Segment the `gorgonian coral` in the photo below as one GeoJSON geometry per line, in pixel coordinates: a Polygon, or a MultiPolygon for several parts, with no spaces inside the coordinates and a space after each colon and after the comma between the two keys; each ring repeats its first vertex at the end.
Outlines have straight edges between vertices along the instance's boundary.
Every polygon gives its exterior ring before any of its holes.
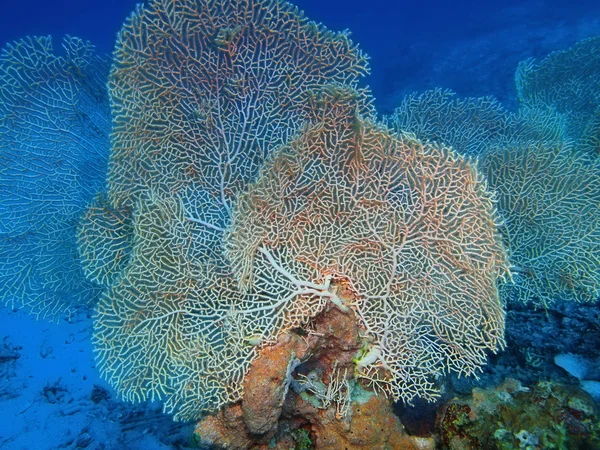
{"type": "MultiPolygon", "coordinates": [[[[116,211],[132,211],[140,197],[150,190],[167,195],[176,194],[185,198],[185,207],[195,219],[196,251],[219,260],[222,231],[229,225],[232,201],[257,174],[265,158],[274,148],[287,140],[302,124],[300,117],[307,91],[330,82],[339,82],[354,86],[368,71],[367,58],[350,40],[347,33],[333,33],[321,25],[308,21],[297,8],[287,3],[273,0],[214,1],[198,0],[181,1],[155,0],[146,7],[139,7],[124,26],[118,37],[109,84],[114,122],[113,143],[108,176],[108,204],[88,212],[88,221],[95,224],[110,223],[110,216],[116,211]]],[[[110,247],[110,241],[104,240],[111,232],[84,226],[81,231],[82,259],[92,259],[104,242],[110,247]]],[[[96,267],[106,279],[115,277],[110,268],[96,267]]],[[[96,261],[85,266],[99,265],[96,261]]]]}
{"type": "Polygon", "coordinates": [[[278,151],[265,166],[259,178],[238,201],[227,241],[227,253],[242,291],[261,300],[263,320],[278,324],[274,331],[301,326],[328,302],[355,313],[370,343],[357,363],[358,374],[397,399],[410,401],[416,396],[432,399],[436,394],[435,377],[450,370],[468,376],[485,363],[485,350],[495,350],[503,344],[504,317],[495,282],[507,272],[507,262],[497,229],[493,205],[482,178],[466,160],[444,147],[425,145],[411,137],[391,134],[389,130],[361,116],[355,92],[333,86],[312,97],[309,125],[300,135],[278,151]]]}
{"type": "MultiPolygon", "coordinates": [[[[202,411],[215,409],[240,397],[242,377],[255,353],[258,336],[271,336],[277,324],[261,311],[254,298],[240,294],[222,251],[223,235],[230,223],[234,200],[256,176],[266,157],[303,126],[309,92],[333,81],[354,87],[367,71],[367,59],[349,39],[347,33],[333,33],[305,18],[295,7],[280,1],[155,1],[137,9],[119,34],[110,84],[114,121],[113,148],[109,164],[108,202],[93,205],[86,215],[79,234],[81,252],[90,276],[109,285],[96,310],[95,341],[102,371],[127,399],[163,398],[167,409],[180,418],[196,417],[202,411]]],[[[372,114],[365,91],[360,93],[365,114],[372,114]]]]}
{"type": "Polygon", "coordinates": [[[245,374],[261,347],[271,344],[283,331],[306,326],[329,304],[355,316],[365,333],[364,355],[356,357],[357,376],[398,399],[409,401],[418,395],[432,400],[436,395],[435,377],[449,370],[468,375],[485,363],[485,352],[502,346],[504,318],[495,283],[506,271],[506,258],[497,234],[493,207],[483,181],[471,165],[447,149],[424,145],[414,139],[393,135],[385,128],[361,116],[366,110],[359,92],[335,84],[308,95],[304,129],[267,162],[258,179],[235,203],[232,226],[226,231],[226,263],[217,264],[194,251],[193,225],[185,208],[185,198],[152,193],[140,198],[133,218],[135,243],[129,264],[98,305],[95,342],[103,372],[128,400],[162,399],[178,419],[193,418],[241,398],[245,374]]]}
{"type": "Polygon", "coordinates": [[[461,153],[479,155],[478,167],[486,177],[497,199],[498,211],[504,223],[501,229],[515,274],[511,282],[503,284],[501,290],[504,299],[547,306],[559,300],[596,301],[599,295],[597,244],[600,228],[600,194],[598,190],[598,164],[589,153],[589,149],[598,148],[598,122],[594,107],[588,110],[582,105],[588,100],[573,98],[571,104],[564,90],[576,89],[574,85],[583,86],[588,75],[579,75],[572,59],[582,51],[590,51],[589,47],[598,44],[596,39],[576,46],[567,53],[561,52],[549,57],[529,74],[523,65],[517,77],[530,88],[518,115],[507,112],[490,99],[458,98],[450,92],[437,90],[409,96],[388,121],[396,130],[412,133],[420,139],[448,144],[461,153]],[[582,125],[576,121],[583,121],[587,133],[573,135],[573,128],[582,125]],[[552,71],[559,71],[563,77],[551,78],[552,71]],[[550,83],[547,93],[544,89],[544,83],[550,83]]]}
{"type": "Polygon", "coordinates": [[[362,353],[356,357],[356,377],[398,399],[437,396],[436,377],[448,370],[469,375],[484,364],[486,351],[503,345],[504,318],[495,283],[507,270],[504,250],[497,234],[495,212],[483,180],[471,164],[444,146],[425,144],[376,124],[368,93],[357,88],[360,77],[367,72],[366,57],[349,40],[346,33],[336,34],[306,20],[297,9],[281,1],[155,1],[147,7],[139,7],[119,35],[110,83],[114,121],[113,147],[108,180],[108,201],[91,207],[81,227],[80,244],[89,272],[108,286],[96,309],[94,342],[103,374],[129,400],[159,399],[177,419],[191,419],[242,398],[244,377],[261,350],[291,329],[304,328],[328,306],[336,307],[358,320],[365,339],[362,353]]]}
{"type": "Polygon", "coordinates": [[[0,55],[0,281],[1,286],[0,299],[9,304],[22,303],[30,307],[35,314],[55,318],[70,313],[79,306],[93,304],[99,293],[97,288],[86,280],[77,257],[76,234],[78,218],[88,203],[103,185],[109,151],[110,116],[106,83],[108,72],[108,59],[97,56],[92,44],[69,36],[62,41],[65,56],[58,56],[54,51],[50,37],[30,37],[8,45],[0,55]]]}
{"type": "Polygon", "coordinates": [[[559,300],[572,300],[586,302],[597,301],[600,296],[600,212],[600,167],[597,161],[593,161],[569,147],[536,145],[490,151],[480,159],[480,166],[497,194],[498,208],[505,220],[503,234],[513,268],[514,283],[502,285],[505,298],[545,307],[559,300]]]}
{"type": "Polygon", "coordinates": [[[569,49],[553,52],[541,61],[530,59],[520,62],[515,75],[517,93],[521,107],[551,110],[566,117],[565,135],[570,140],[576,142],[579,152],[598,156],[600,148],[598,144],[600,133],[598,126],[600,119],[600,36],[579,41],[569,49]]]}
{"type": "Polygon", "coordinates": [[[565,118],[560,114],[525,106],[520,109],[519,114],[508,112],[494,97],[470,98],[460,98],[452,90],[434,89],[419,94],[415,93],[408,95],[392,115],[385,118],[385,122],[394,130],[414,134],[418,139],[450,147],[463,156],[477,156],[492,148],[500,148],[531,143],[561,143],[566,139],[565,118]]]}

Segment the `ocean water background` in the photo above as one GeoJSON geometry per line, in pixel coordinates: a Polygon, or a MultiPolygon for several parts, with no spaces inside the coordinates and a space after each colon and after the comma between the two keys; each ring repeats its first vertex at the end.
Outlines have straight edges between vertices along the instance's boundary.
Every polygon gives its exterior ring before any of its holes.
{"type": "MultiPolygon", "coordinates": [[[[371,58],[371,74],[365,82],[373,89],[378,111],[383,114],[391,113],[406,94],[438,87],[449,88],[466,97],[494,96],[506,107],[513,110],[517,107],[513,76],[518,62],[531,57],[541,59],[551,52],[567,48],[580,40],[600,34],[600,1],[535,0],[491,2],[473,1],[385,1],[303,0],[294,2],[310,19],[321,22],[332,30],[351,29],[352,37],[371,58]]],[[[90,342],[91,325],[90,314],[82,312],[71,320],[57,324],[34,320],[24,311],[0,306],[0,449],[104,448],[109,449],[163,449],[188,448],[193,425],[174,423],[154,404],[132,406],[119,401],[114,392],[97,374],[90,342]]],[[[90,40],[101,54],[110,54],[122,22],[134,9],[136,2],[112,0],[99,1],[75,0],[18,1],[8,0],[0,3],[0,46],[26,36],[53,35],[56,48],[65,34],[90,40]]],[[[562,349],[557,348],[556,353],[581,352],[581,337],[566,335],[559,325],[539,314],[539,328],[546,330],[534,338],[540,340],[553,335],[562,336],[562,349]]],[[[567,316],[597,317],[597,308],[568,305],[563,312],[567,316]]],[[[398,411],[416,430],[421,427],[412,410],[399,407],[398,411]]],[[[522,338],[529,332],[509,322],[507,335],[522,338]]],[[[484,377],[495,380],[504,374],[486,373],[484,377]]],[[[585,352],[593,353],[594,345],[585,352]]]]}
{"type": "MultiPolygon", "coordinates": [[[[514,0],[484,2],[475,0],[411,1],[302,0],[294,2],[312,20],[321,22],[332,30],[350,29],[353,38],[371,58],[371,75],[366,81],[372,87],[380,113],[390,113],[407,93],[439,87],[450,88],[462,96],[478,96],[493,95],[508,107],[515,107],[514,71],[518,62],[530,57],[541,58],[553,51],[567,48],[578,41],[598,34],[600,29],[600,3],[595,1],[537,0],[520,1],[514,0]]],[[[133,10],[137,2],[129,0],[83,1],[72,0],[24,1],[9,0],[0,4],[0,44],[29,35],[51,35],[58,39],[66,34],[89,40],[97,47],[99,53],[111,53],[117,33],[123,21],[133,10]]]]}

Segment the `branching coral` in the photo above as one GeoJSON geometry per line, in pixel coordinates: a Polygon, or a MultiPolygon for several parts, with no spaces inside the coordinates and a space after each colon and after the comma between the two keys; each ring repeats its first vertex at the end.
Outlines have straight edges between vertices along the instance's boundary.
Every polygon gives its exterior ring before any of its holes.
{"type": "Polygon", "coordinates": [[[95,55],[93,45],[76,38],[68,37],[63,40],[64,56],[56,56],[50,36],[24,39],[7,46],[0,55],[0,214],[0,300],[10,304],[20,302],[30,307],[35,314],[55,318],[82,305],[89,305],[97,298],[98,290],[86,280],[77,259],[76,238],[77,221],[85,206],[102,187],[108,157],[110,120],[106,82],[108,74],[108,60],[95,55]]]}
{"type": "Polygon", "coordinates": [[[435,378],[448,370],[469,375],[484,364],[486,352],[502,346],[504,318],[495,282],[508,271],[505,254],[496,229],[494,209],[482,178],[469,162],[442,145],[425,144],[405,135],[395,135],[374,121],[368,92],[356,89],[360,77],[367,72],[366,58],[344,34],[334,34],[306,20],[293,6],[277,1],[158,1],[137,9],[119,36],[110,83],[115,128],[109,174],[108,202],[91,206],[80,232],[80,245],[90,274],[108,286],[97,308],[94,340],[102,372],[127,400],[159,399],[177,419],[192,419],[242,398],[244,377],[260,351],[294,328],[306,326],[325,309],[335,307],[359,322],[364,341],[355,362],[356,377],[397,399],[434,398],[437,393],[435,378]]]}
{"type": "Polygon", "coordinates": [[[129,263],[118,280],[107,291],[97,307],[94,342],[102,371],[108,380],[130,401],[165,399],[166,410],[176,412],[176,418],[195,418],[201,411],[215,409],[239,397],[244,372],[254,354],[254,347],[247,342],[244,331],[248,327],[240,323],[234,309],[245,307],[232,279],[220,269],[190,256],[192,223],[185,217],[181,203],[174,199],[151,195],[139,200],[134,219],[135,244],[129,263]]]}
{"type": "MultiPolygon", "coordinates": [[[[95,342],[103,372],[127,400],[161,399],[177,419],[190,419],[242,399],[246,374],[259,354],[286,332],[305,326],[332,306],[359,321],[363,348],[354,361],[355,376],[367,386],[408,402],[417,396],[432,400],[437,394],[436,377],[450,370],[466,376],[484,365],[486,352],[503,346],[504,315],[495,282],[509,271],[493,205],[485,180],[466,159],[445,146],[449,144],[464,154],[479,154],[499,195],[502,212],[523,212],[529,219],[542,208],[510,208],[510,194],[517,193],[534,205],[536,197],[516,181],[494,163],[501,149],[561,148],[568,135],[566,114],[523,107],[518,116],[506,112],[492,99],[459,100],[447,90],[409,98],[391,121],[397,133],[375,122],[367,93],[356,89],[359,78],[367,71],[366,59],[343,34],[333,34],[303,18],[295,8],[277,1],[173,2],[158,0],[136,11],[119,36],[110,86],[115,116],[114,147],[110,165],[108,202],[91,207],[80,231],[83,257],[101,261],[86,264],[91,274],[109,285],[96,313],[95,342]]],[[[522,247],[525,261],[514,268],[520,277],[527,263],[540,258],[529,253],[539,233],[521,246],[508,238],[514,256],[522,247]]],[[[575,162],[556,165],[557,159],[528,169],[526,160],[518,162],[528,180],[538,168],[585,169],[575,162]]],[[[550,175],[557,199],[569,191],[568,180],[550,175]]],[[[595,218],[592,201],[583,204],[595,218]]],[[[575,260],[584,253],[565,250],[575,260]]],[[[506,229],[519,221],[509,216],[506,229]]],[[[564,232],[565,246],[573,243],[564,232]]],[[[520,153],[507,151],[509,159],[520,153]]]]}
{"type": "Polygon", "coordinates": [[[391,116],[385,118],[386,123],[396,131],[412,133],[421,140],[449,146],[455,151],[465,156],[478,156],[491,148],[506,147],[531,143],[562,143],[565,139],[565,118],[560,114],[523,106],[518,115],[510,113],[492,97],[474,98],[461,98],[449,90],[435,89],[418,94],[415,93],[407,96],[391,116]]]}
{"type": "Polygon", "coordinates": [[[236,202],[233,222],[227,233],[227,256],[232,265],[216,264],[195,249],[194,224],[185,207],[186,199],[151,192],[138,199],[133,218],[135,240],[130,261],[120,277],[101,300],[96,317],[95,344],[104,376],[129,400],[161,399],[178,420],[198,417],[203,411],[213,411],[242,398],[244,378],[259,349],[274,342],[286,330],[304,326],[329,305],[357,315],[369,343],[365,356],[357,361],[357,376],[394,397],[410,401],[414,396],[435,397],[434,377],[448,369],[468,375],[485,363],[485,350],[494,350],[503,343],[503,314],[495,286],[496,279],[507,271],[504,251],[498,239],[491,201],[478,174],[467,162],[446,149],[426,146],[410,138],[394,137],[387,130],[362,117],[365,108],[360,92],[334,85],[310,94],[306,106],[306,127],[290,144],[279,149],[265,166],[259,178],[236,202]]]}
{"type": "Polygon", "coordinates": [[[395,400],[435,399],[439,392],[437,379],[448,371],[469,376],[485,365],[486,353],[504,346],[504,314],[496,283],[510,271],[487,182],[467,157],[476,155],[498,197],[498,205],[505,218],[504,241],[510,248],[517,284],[503,284],[504,296],[545,305],[561,296],[594,301],[599,295],[600,182],[598,164],[575,154],[565,142],[575,140],[583,149],[598,145],[597,79],[566,75],[575,61],[596,72],[595,39],[536,64],[522,63],[516,78],[523,106],[517,116],[507,112],[492,98],[459,100],[451,91],[436,90],[407,98],[386,124],[376,123],[368,91],[357,87],[368,70],[367,58],[350,40],[347,32],[335,33],[307,20],[296,8],[279,0],[155,0],[137,8],[119,33],[109,85],[114,123],[107,190],[101,190],[108,142],[107,64],[82,40],[66,38],[64,57],[53,56],[49,38],[27,39],[6,48],[0,57],[0,196],[2,200],[0,263],[5,301],[20,297],[38,313],[51,316],[66,308],[93,300],[99,289],[85,280],[76,264],[75,230],[86,276],[106,289],[96,308],[93,340],[102,373],[127,401],[159,400],[176,419],[191,419],[222,410],[200,423],[198,430],[229,443],[232,422],[237,424],[234,440],[265,445],[289,438],[291,427],[310,424],[320,446],[335,448],[348,441],[355,447],[433,445],[432,440],[408,439],[381,392],[395,400]],[[362,427],[355,437],[349,423],[362,427]],[[580,95],[583,87],[594,95],[580,95]]]}
{"type": "MultiPolygon", "coordinates": [[[[273,0],[181,1],[155,0],[146,7],[139,7],[125,24],[118,38],[109,85],[114,119],[113,145],[108,178],[108,208],[117,211],[133,211],[138,198],[150,190],[163,195],[177,195],[184,198],[189,217],[193,218],[198,252],[204,252],[207,258],[219,259],[223,231],[229,224],[233,200],[257,174],[265,158],[274,148],[287,140],[302,124],[300,119],[307,91],[329,82],[339,82],[354,86],[368,71],[367,58],[350,40],[347,33],[332,33],[322,26],[309,21],[291,4],[273,0]]],[[[83,259],[92,260],[103,245],[103,236],[111,235],[109,230],[86,229],[85,224],[81,232],[89,246],[81,251],[83,259]]],[[[108,272],[120,269],[109,265],[101,270],[108,272]]],[[[105,275],[111,279],[118,275],[113,273],[105,275]]],[[[96,224],[108,221],[98,218],[96,224]]],[[[86,267],[98,263],[86,262],[86,267]]]]}
{"type": "Polygon", "coordinates": [[[553,52],[540,62],[530,59],[519,63],[515,77],[518,96],[522,107],[553,110],[567,117],[565,134],[569,140],[576,141],[580,152],[587,152],[599,156],[597,141],[600,137],[597,123],[600,115],[600,36],[578,42],[567,50],[553,52]]]}
{"type": "MultiPolygon", "coordinates": [[[[97,310],[95,340],[103,374],[130,400],[161,398],[177,418],[191,418],[240,398],[242,378],[256,352],[256,345],[272,339],[280,317],[268,315],[257,297],[240,293],[222,252],[223,235],[231,221],[232,202],[256,176],[265,158],[303,125],[308,92],[333,81],[354,86],[368,70],[366,57],[350,42],[347,33],[333,33],[307,20],[295,7],[280,1],[157,1],[136,10],[119,35],[110,82],[114,120],[113,149],[110,161],[108,203],[92,205],[80,230],[81,251],[90,275],[109,284],[97,310]],[[112,230],[116,218],[122,233],[112,230]],[[131,254],[124,259],[121,244],[131,254]]],[[[365,114],[372,114],[365,91],[360,93],[365,114]]]]}
{"type": "Polygon", "coordinates": [[[114,208],[101,192],[88,207],[84,214],[80,219],[78,230],[78,248],[83,269],[88,278],[97,284],[107,287],[113,284],[120,275],[128,262],[131,251],[133,233],[131,223],[131,212],[127,207],[114,208]]]}
{"type": "Polygon", "coordinates": [[[357,364],[358,374],[397,399],[411,401],[416,395],[430,399],[436,396],[434,377],[449,370],[468,376],[485,363],[485,350],[496,350],[503,342],[504,317],[495,286],[497,278],[506,274],[507,264],[496,226],[492,203],[481,176],[463,159],[446,148],[427,145],[408,137],[391,135],[387,129],[361,117],[353,91],[332,86],[312,98],[310,126],[268,161],[257,182],[238,201],[227,241],[227,253],[242,290],[263,300],[265,316],[282,315],[280,329],[297,327],[323,307],[324,301],[355,311],[372,343],[357,364]]]}
{"type": "MultiPolygon", "coordinates": [[[[389,120],[398,130],[413,133],[420,139],[445,142],[462,153],[479,155],[479,167],[496,195],[498,210],[506,225],[501,228],[514,270],[514,284],[502,284],[502,292],[505,299],[532,303],[539,306],[547,306],[560,298],[581,301],[595,301],[598,297],[598,275],[600,268],[597,258],[600,216],[600,201],[598,164],[584,150],[596,146],[597,123],[595,117],[589,117],[585,142],[573,143],[571,122],[582,114],[569,114],[567,101],[559,112],[549,112],[534,108],[535,103],[523,105],[518,116],[506,112],[494,103],[490,106],[487,99],[458,99],[446,91],[430,91],[418,96],[410,96],[389,120]]],[[[571,79],[580,79],[577,75],[570,74],[571,79]]],[[[551,68],[537,69],[543,73],[551,68]]],[[[546,65],[554,60],[550,56],[546,65]]]]}
{"type": "Polygon", "coordinates": [[[506,298],[546,306],[558,300],[595,301],[600,297],[600,174],[600,165],[570,148],[536,146],[488,152],[481,158],[480,165],[497,194],[499,210],[505,219],[504,235],[514,270],[514,283],[502,286],[506,298]]]}
{"type": "Polygon", "coordinates": [[[578,42],[570,49],[553,52],[540,62],[530,59],[523,61],[519,64],[515,77],[517,92],[521,103],[531,107],[552,107],[561,113],[590,115],[600,104],[600,56],[598,52],[600,45],[600,37],[595,37],[578,42]]]}

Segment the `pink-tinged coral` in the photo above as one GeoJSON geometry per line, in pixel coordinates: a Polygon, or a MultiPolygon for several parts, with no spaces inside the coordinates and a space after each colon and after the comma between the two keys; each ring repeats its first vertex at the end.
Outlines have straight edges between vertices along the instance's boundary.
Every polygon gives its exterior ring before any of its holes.
{"type": "Polygon", "coordinates": [[[495,282],[508,271],[506,257],[496,227],[493,204],[480,175],[467,161],[445,148],[427,145],[403,135],[393,135],[384,127],[362,117],[356,93],[348,89],[330,87],[315,95],[309,104],[311,126],[268,160],[259,178],[238,201],[227,241],[227,253],[242,291],[261,300],[262,321],[276,326],[264,338],[271,339],[281,331],[301,326],[328,304],[353,310],[370,341],[355,362],[358,375],[369,381],[373,388],[408,402],[418,396],[431,400],[437,396],[436,377],[450,370],[468,376],[485,364],[486,351],[494,351],[503,344],[504,318],[495,282]],[[349,301],[342,301],[338,293],[340,283],[353,293],[349,301]]]}
{"type": "MultiPolygon", "coordinates": [[[[239,197],[227,239],[227,261],[220,265],[194,255],[193,221],[188,220],[183,199],[155,194],[140,198],[133,220],[135,243],[129,264],[97,307],[95,342],[103,372],[127,399],[163,398],[166,410],[175,412],[177,418],[192,418],[235,402],[245,396],[248,370],[256,358],[287,331],[301,328],[310,334],[316,316],[331,306],[351,315],[364,337],[348,350],[329,340],[337,362],[335,381],[325,380],[336,395],[319,392],[324,407],[337,402],[343,417],[350,385],[362,380],[367,388],[407,402],[417,396],[433,399],[437,394],[436,377],[450,370],[469,376],[485,362],[486,350],[495,351],[503,342],[503,314],[494,283],[506,271],[506,259],[497,232],[491,199],[474,167],[446,149],[427,146],[407,137],[391,135],[387,129],[363,117],[361,96],[355,90],[335,85],[312,93],[306,105],[306,127],[296,138],[276,152],[247,193],[239,197]]],[[[264,421],[275,415],[271,404],[248,425],[256,433],[270,428],[264,421]]]]}
{"type": "MultiPolygon", "coordinates": [[[[81,233],[95,246],[112,237],[100,228],[115,222],[103,214],[131,211],[131,249],[126,263],[93,268],[110,284],[97,308],[94,341],[103,374],[128,401],[160,400],[176,419],[195,419],[256,393],[272,401],[248,402],[240,410],[251,433],[269,434],[289,387],[250,389],[249,367],[274,344],[293,328],[309,333],[316,317],[332,306],[351,316],[362,339],[348,349],[332,347],[329,378],[301,381],[326,411],[335,403],[337,416],[343,417],[354,411],[348,396],[361,379],[367,389],[408,401],[417,396],[432,400],[437,394],[436,377],[449,370],[467,376],[485,364],[486,353],[503,345],[504,316],[494,283],[507,272],[505,255],[497,233],[493,204],[482,179],[470,163],[446,148],[427,145],[408,137],[394,134],[374,121],[367,93],[354,87],[366,69],[366,57],[351,44],[346,34],[334,34],[306,20],[294,7],[277,1],[156,1],[137,10],[119,35],[111,81],[115,128],[109,178],[109,208],[96,208],[81,233]],[[250,421],[248,405],[265,404],[250,421]],[[110,267],[121,271],[114,277],[110,267]]],[[[128,222],[119,214],[117,224],[128,222]]]]}
{"type": "Polygon", "coordinates": [[[96,281],[116,280],[124,267],[109,258],[118,256],[114,248],[133,240],[132,234],[118,235],[119,245],[115,246],[110,226],[115,212],[133,215],[138,202],[151,191],[162,196],[177,195],[183,199],[188,219],[194,220],[195,256],[220,259],[222,234],[229,223],[233,200],[257,174],[265,158],[303,125],[303,110],[308,91],[331,82],[355,86],[368,71],[367,58],[350,39],[348,32],[334,33],[304,17],[300,10],[288,3],[274,0],[181,1],[155,0],[144,7],[139,6],[123,27],[118,37],[109,84],[113,122],[112,145],[108,177],[108,203],[92,205],[80,232],[80,253],[91,278],[96,281]]]}
{"type": "Polygon", "coordinates": [[[266,156],[297,131],[302,124],[302,111],[307,92],[326,83],[338,82],[354,86],[368,71],[366,56],[350,41],[347,33],[333,33],[321,25],[308,21],[296,7],[284,2],[272,0],[180,1],[154,0],[146,7],[139,7],[120,32],[115,51],[115,60],[109,83],[114,117],[113,147],[109,176],[110,199],[116,204],[125,203],[133,207],[140,194],[152,189],[168,194],[179,193],[192,197],[190,202],[199,201],[190,189],[207,191],[209,197],[200,201],[215,204],[217,211],[202,219],[214,227],[225,227],[233,199],[257,174],[266,156]]]}
{"type": "MultiPolygon", "coordinates": [[[[262,312],[261,298],[242,294],[222,253],[223,236],[230,223],[234,200],[257,175],[264,159],[304,125],[309,92],[331,82],[355,86],[368,69],[367,58],[350,40],[347,33],[334,33],[306,19],[300,11],[286,2],[254,0],[196,1],[155,1],[137,9],[119,33],[109,85],[114,119],[113,148],[109,164],[108,201],[91,206],[80,230],[81,252],[90,277],[108,286],[97,308],[94,340],[102,373],[127,400],[160,399],[178,419],[190,419],[239,399],[245,374],[258,349],[257,344],[273,340],[278,318],[262,312]]],[[[372,114],[366,92],[361,92],[364,114],[372,114]]]]}

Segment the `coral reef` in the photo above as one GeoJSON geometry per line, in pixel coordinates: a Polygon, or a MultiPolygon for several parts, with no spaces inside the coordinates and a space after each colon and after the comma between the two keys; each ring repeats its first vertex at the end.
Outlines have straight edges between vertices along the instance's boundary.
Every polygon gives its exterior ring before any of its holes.
{"type": "MultiPolygon", "coordinates": [[[[91,278],[108,285],[96,311],[94,340],[103,374],[127,400],[161,399],[176,418],[189,419],[239,399],[243,377],[256,353],[255,334],[272,334],[272,330],[253,329],[250,311],[260,306],[256,297],[245,297],[238,289],[223,251],[223,235],[230,224],[234,200],[257,175],[266,157],[304,126],[309,92],[329,83],[345,83],[353,88],[368,70],[366,56],[351,42],[346,33],[334,33],[306,19],[298,9],[283,1],[191,1],[174,2],[157,0],[137,9],[120,33],[109,83],[114,121],[113,144],[109,167],[107,200],[91,206],[80,230],[81,253],[91,278]]],[[[366,91],[359,91],[364,115],[373,114],[366,91]]]]}
{"type": "MultiPolygon", "coordinates": [[[[516,79],[521,105],[518,113],[510,113],[491,97],[459,99],[453,92],[439,89],[407,97],[392,117],[377,121],[369,90],[358,87],[369,70],[366,57],[345,32],[335,33],[305,18],[296,7],[279,0],[154,0],[136,9],[119,34],[108,84],[113,122],[107,184],[103,184],[108,147],[107,61],[94,56],[91,45],[73,37],[64,39],[65,57],[54,56],[49,38],[29,38],[7,47],[0,56],[0,200],[0,269],[5,303],[19,297],[39,315],[54,317],[97,299],[93,340],[101,373],[124,399],[134,402],[157,401],[179,421],[199,420],[195,435],[199,443],[229,449],[431,449],[434,437],[409,435],[393,411],[393,402],[436,401],[447,387],[437,422],[438,444],[447,449],[599,448],[600,444],[596,406],[584,392],[558,383],[543,382],[528,390],[512,378],[497,388],[473,388],[471,396],[447,401],[453,390],[466,393],[471,385],[458,379],[481,371],[490,355],[505,346],[505,299],[521,307],[542,306],[550,314],[566,299],[589,304],[600,298],[600,199],[598,39],[584,41],[537,64],[528,60],[519,65],[516,79]]],[[[506,372],[516,358],[544,373],[560,332],[575,322],[597,330],[592,313],[585,320],[564,321],[544,346],[526,346],[495,360],[506,372]]],[[[65,406],[74,400],[60,379],[41,390],[46,403],[65,406]]],[[[10,376],[20,353],[6,343],[0,358],[2,372],[10,376]]],[[[511,317],[523,318],[511,336],[513,345],[537,317],[515,308],[511,317]]],[[[89,400],[98,406],[109,400],[108,393],[95,387],[89,400]]],[[[92,438],[84,427],[75,445],[88,446],[92,438]]],[[[550,333],[538,324],[531,340],[550,333]]],[[[51,357],[54,348],[43,344],[40,357],[51,357]]],[[[562,367],[581,368],[559,356],[562,367]]],[[[581,380],[597,383],[595,371],[581,380]]],[[[593,335],[585,345],[595,348],[593,335]]]]}
{"type": "Polygon", "coordinates": [[[506,258],[496,230],[493,206],[477,172],[467,162],[447,149],[424,145],[412,138],[391,135],[387,129],[361,117],[352,91],[333,87],[316,96],[310,123],[315,124],[273,155],[258,179],[238,201],[226,242],[228,255],[241,289],[262,299],[261,316],[251,320],[277,324],[277,328],[260,336],[267,341],[282,330],[300,326],[329,302],[354,310],[371,341],[356,366],[375,388],[408,402],[415,397],[436,398],[435,378],[448,370],[468,376],[485,363],[486,351],[494,351],[503,344],[504,319],[495,284],[506,271],[506,258]],[[341,302],[334,289],[341,283],[354,294],[348,303],[341,302]],[[391,377],[381,376],[377,367],[386,367],[391,377]]]}
{"type": "Polygon", "coordinates": [[[242,399],[247,370],[262,350],[290,329],[304,327],[329,304],[353,311],[369,339],[355,363],[351,378],[364,378],[371,389],[408,401],[418,395],[432,400],[437,394],[436,377],[449,370],[468,376],[485,363],[486,352],[502,347],[504,318],[495,283],[507,270],[505,253],[497,233],[493,204],[479,175],[469,163],[446,148],[424,145],[409,137],[395,137],[375,122],[368,92],[355,87],[366,70],[366,58],[344,34],[336,34],[308,21],[290,4],[275,1],[169,2],[159,0],[137,10],[120,33],[109,85],[115,122],[106,201],[99,199],[84,218],[79,237],[85,266],[92,277],[108,286],[96,309],[94,343],[103,375],[130,401],[160,400],[176,419],[192,419],[242,399]],[[342,289],[353,293],[346,304],[339,299],[342,289]]]}
{"type": "Polygon", "coordinates": [[[587,393],[575,387],[551,382],[541,382],[531,388],[524,387],[515,379],[507,379],[503,384],[495,388],[481,389],[474,389],[471,396],[454,399],[441,408],[438,421],[441,448],[455,450],[493,449],[504,450],[545,449],[591,449],[600,448],[600,423],[597,408],[587,393]]]}

